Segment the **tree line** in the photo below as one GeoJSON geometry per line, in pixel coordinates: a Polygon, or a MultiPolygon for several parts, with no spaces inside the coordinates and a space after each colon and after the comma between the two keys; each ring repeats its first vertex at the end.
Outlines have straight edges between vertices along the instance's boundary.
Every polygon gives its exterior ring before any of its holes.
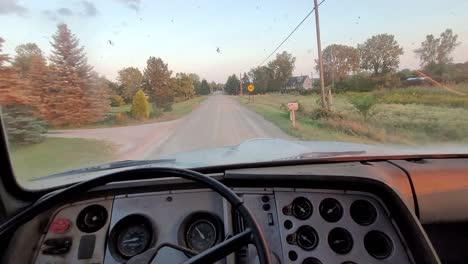
{"type": "Polygon", "coordinates": [[[113,82],[98,74],[88,62],[84,47],[80,45],[79,39],[72,33],[66,24],[59,24],[56,31],[51,40],[51,54],[47,57],[35,43],[28,43],[20,45],[15,49],[16,54],[12,57],[2,53],[4,39],[0,37],[0,104],[10,142],[21,144],[35,143],[41,141],[48,127],[77,127],[98,122],[106,118],[112,103],[131,103],[138,90],[142,90],[154,108],[158,108],[164,111],[170,110],[174,101],[181,101],[189,99],[196,95],[202,95],[209,94],[212,89],[218,89],[219,85],[214,83],[209,83],[195,74],[178,73],[173,77],[172,72],[161,58],[149,57],[146,67],[141,73],[136,67],[128,67],[119,71],[117,82],[113,82]]]}
{"type": "MultiPolygon", "coordinates": [[[[333,84],[334,88],[338,91],[352,90],[357,91],[368,91],[380,87],[396,87],[402,85],[401,81],[409,77],[417,77],[417,73],[406,69],[399,71],[400,57],[405,52],[393,35],[384,33],[373,36],[355,47],[339,44],[331,44],[322,51],[324,78],[325,85],[329,87],[333,84]]],[[[459,44],[457,35],[450,29],[446,29],[438,38],[428,34],[419,48],[413,51],[419,59],[423,71],[434,79],[440,81],[453,81],[458,82],[468,80],[468,63],[460,64],[453,64],[452,53],[459,44]]],[[[229,94],[238,94],[241,81],[243,89],[251,82],[255,85],[255,93],[276,92],[281,91],[292,76],[295,66],[295,57],[285,51],[276,55],[276,58],[266,65],[251,69],[248,73],[244,73],[241,80],[234,74],[228,77],[224,90],[229,94]]],[[[315,71],[319,70],[317,60],[315,71]]],[[[314,87],[319,86],[316,82],[314,87]]]]}

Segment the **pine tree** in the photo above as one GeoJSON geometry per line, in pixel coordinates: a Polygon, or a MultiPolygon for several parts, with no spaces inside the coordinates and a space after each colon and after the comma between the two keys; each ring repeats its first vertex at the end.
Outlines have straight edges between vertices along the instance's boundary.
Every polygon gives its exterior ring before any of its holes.
{"type": "Polygon", "coordinates": [[[97,77],[92,68],[87,62],[86,55],[84,51],[84,47],[80,46],[79,41],[71,32],[65,24],[59,24],[58,29],[51,43],[53,49],[50,57],[53,82],[52,88],[49,89],[48,104],[51,108],[52,124],[58,126],[69,125],[78,126],[98,121],[104,117],[105,112],[108,108],[110,104],[108,93],[104,89],[104,85],[98,85],[97,77]]]}

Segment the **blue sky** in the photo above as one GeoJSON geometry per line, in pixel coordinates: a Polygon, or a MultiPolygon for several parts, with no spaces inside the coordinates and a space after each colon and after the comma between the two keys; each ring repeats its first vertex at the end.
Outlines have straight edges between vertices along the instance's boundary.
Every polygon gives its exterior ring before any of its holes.
{"type": "MultiPolygon", "coordinates": [[[[229,1],[185,0],[158,1],[154,0],[104,0],[88,1],[78,0],[32,1],[0,0],[0,36],[6,40],[4,52],[13,54],[15,46],[28,42],[36,42],[46,54],[50,54],[50,37],[55,33],[58,22],[66,22],[85,48],[90,63],[98,73],[114,79],[119,69],[131,65],[143,69],[149,56],[161,57],[174,72],[194,72],[211,81],[224,82],[229,74],[245,72],[259,64],[282,40],[313,7],[313,0],[233,0],[229,1]],[[220,52],[215,51],[219,46],[220,52]]],[[[322,47],[335,43],[355,46],[374,34],[393,33],[406,52],[401,58],[400,68],[418,68],[418,61],[413,52],[429,33],[438,35],[447,28],[452,28],[462,43],[453,54],[455,62],[468,61],[468,25],[465,15],[468,11],[468,1],[464,0],[396,0],[390,1],[368,0],[326,0],[320,9],[322,37],[322,47]]],[[[311,16],[281,48],[293,54],[296,58],[295,74],[314,74],[314,61],[317,56],[314,16],[311,16]]]]}

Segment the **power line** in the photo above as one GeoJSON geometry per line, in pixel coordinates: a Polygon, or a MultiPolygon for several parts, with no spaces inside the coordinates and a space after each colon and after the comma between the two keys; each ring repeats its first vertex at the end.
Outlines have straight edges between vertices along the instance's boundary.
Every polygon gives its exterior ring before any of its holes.
{"type": "MultiPolygon", "coordinates": [[[[291,36],[305,21],[314,11],[315,10],[315,6],[304,18],[292,31],[278,46],[275,50],[268,55],[257,67],[259,67],[264,63],[280,48],[291,36]]],[[[319,6],[324,2],[326,1],[324,0],[323,0],[317,5],[319,6]]]]}

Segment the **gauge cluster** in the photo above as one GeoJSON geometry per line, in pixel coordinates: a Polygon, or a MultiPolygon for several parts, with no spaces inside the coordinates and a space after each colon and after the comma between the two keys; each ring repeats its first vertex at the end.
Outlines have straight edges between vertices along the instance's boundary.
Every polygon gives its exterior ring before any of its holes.
{"type": "MultiPolygon", "coordinates": [[[[130,196],[123,195],[115,197],[110,226],[110,233],[104,263],[126,263],[129,259],[146,251],[166,243],[186,248],[193,252],[202,252],[221,242],[224,238],[225,230],[222,218],[223,214],[223,201],[218,194],[211,191],[198,189],[194,190],[137,194],[130,196]]],[[[180,256],[170,255],[164,256],[158,256],[158,261],[162,263],[171,263],[180,256]]],[[[183,252],[178,252],[186,258],[191,257],[183,252]]]]}
{"type": "MultiPolygon", "coordinates": [[[[48,227],[48,231],[41,242],[39,254],[36,259],[36,263],[53,263],[63,259],[67,262],[86,261],[90,263],[125,263],[130,259],[151,249],[167,243],[188,249],[177,253],[177,255],[158,256],[158,262],[165,263],[187,259],[193,254],[202,252],[222,242],[228,234],[235,234],[242,231],[246,225],[218,195],[210,190],[192,190],[135,194],[117,196],[68,205],[58,210],[48,227]]],[[[294,189],[268,190],[251,188],[247,189],[237,188],[237,192],[252,212],[264,232],[273,256],[277,263],[319,264],[324,263],[409,263],[409,259],[390,216],[382,204],[377,198],[364,193],[338,191],[294,189]]],[[[241,263],[255,263],[256,253],[247,248],[236,253],[236,259],[242,259],[241,263]]]]}
{"type": "Polygon", "coordinates": [[[376,198],[359,193],[332,192],[328,193],[317,191],[303,192],[284,191],[275,193],[276,203],[278,210],[278,218],[282,243],[284,262],[302,263],[409,263],[409,259],[406,254],[399,235],[396,231],[387,212],[376,198]]]}

